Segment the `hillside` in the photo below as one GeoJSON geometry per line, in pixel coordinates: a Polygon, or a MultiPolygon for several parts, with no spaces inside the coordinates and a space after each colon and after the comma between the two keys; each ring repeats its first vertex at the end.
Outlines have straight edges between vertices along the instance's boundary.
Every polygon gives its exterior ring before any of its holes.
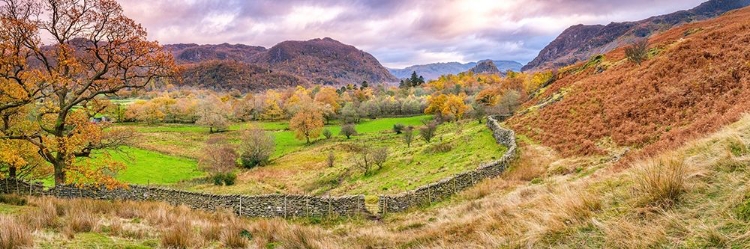
{"type": "Polygon", "coordinates": [[[522,68],[522,71],[550,69],[570,65],[598,54],[603,54],[642,37],[647,37],[685,23],[713,18],[728,11],[744,7],[750,5],[750,0],[711,0],[692,9],[654,17],[634,22],[612,23],[606,25],[578,25],[572,26],[564,31],[554,40],[541,51],[537,57],[522,68]]]}
{"type": "Polygon", "coordinates": [[[251,91],[258,91],[276,88],[290,87],[309,84],[309,81],[286,72],[272,70],[255,65],[242,62],[226,60],[227,61],[216,60],[212,60],[194,64],[187,64],[181,72],[183,82],[187,85],[200,87],[217,91],[226,91],[237,90],[242,92],[251,91]]]}
{"type": "Polygon", "coordinates": [[[625,60],[623,47],[584,63],[561,69],[555,82],[540,91],[538,96],[525,104],[526,110],[508,121],[509,125],[530,138],[569,156],[605,154],[620,150],[641,150],[634,155],[648,155],[678,146],[690,139],[715,131],[719,128],[740,118],[741,114],[750,109],[750,48],[750,8],[745,8],[715,19],[684,25],[650,38],[651,57],[640,66],[625,60]]]}
{"type": "Polygon", "coordinates": [[[187,85],[207,87],[213,89],[235,89],[245,92],[310,83],[336,85],[343,85],[365,81],[377,83],[382,82],[396,82],[397,78],[392,75],[370,54],[349,45],[344,44],[330,38],[305,41],[288,41],[282,42],[268,49],[256,46],[221,44],[215,45],[173,44],[163,46],[175,56],[176,62],[184,67],[183,75],[183,83],[187,85]]]}
{"type": "MultiPolygon", "coordinates": [[[[443,75],[456,74],[466,71],[476,66],[477,62],[464,63],[454,62],[449,62],[445,63],[436,63],[421,65],[416,65],[404,68],[405,69],[389,69],[389,71],[399,79],[408,78],[413,72],[417,72],[417,74],[422,76],[427,80],[433,80],[438,78],[443,75]]],[[[508,70],[516,71],[520,71],[523,65],[515,61],[491,60],[502,73],[508,70]]]]}

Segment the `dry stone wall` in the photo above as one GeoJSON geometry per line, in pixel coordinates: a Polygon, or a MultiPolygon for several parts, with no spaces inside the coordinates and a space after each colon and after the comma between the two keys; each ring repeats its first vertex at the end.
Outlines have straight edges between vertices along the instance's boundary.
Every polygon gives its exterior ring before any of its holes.
{"type": "Polygon", "coordinates": [[[423,186],[415,190],[403,192],[395,195],[383,195],[379,196],[379,211],[381,216],[393,212],[402,212],[410,208],[424,205],[443,200],[465,189],[474,185],[480,181],[489,178],[502,174],[509,165],[516,157],[517,148],[514,131],[503,128],[499,125],[498,117],[488,117],[487,126],[492,132],[497,143],[504,145],[507,149],[506,153],[498,160],[491,163],[480,165],[477,169],[446,178],[434,183],[423,186]]]}
{"type": "MultiPolygon", "coordinates": [[[[197,209],[210,210],[225,209],[233,211],[240,216],[253,217],[281,217],[290,218],[294,217],[355,216],[368,216],[373,215],[365,208],[365,199],[363,195],[351,196],[327,197],[296,195],[260,195],[256,196],[236,195],[218,195],[136,185],[131,185],[127,188],[116,189],[94,188],[80,188],[73,186],[60,186],[47,190],[40,184],[30,184],[19,180],[5,179],[0,181],[0,192],[24,195],[47,195],[62,198],[85,198],[107,200],[161,201],[176,205],[184,205],[197,209]]],[[[487,124],[497,142],[508,148],[507,152],[496,162],[480,165],[477,169],[459,174],[413,190],[394,195],[380,195],[378,203],[380,215],[395,212],[401,212],[410,208],[443,200],[454,194],[472,186],[482,180],[502,174],[516,155],[515,133],[500,126],[496,117],[488,117],[487,124]]]]}

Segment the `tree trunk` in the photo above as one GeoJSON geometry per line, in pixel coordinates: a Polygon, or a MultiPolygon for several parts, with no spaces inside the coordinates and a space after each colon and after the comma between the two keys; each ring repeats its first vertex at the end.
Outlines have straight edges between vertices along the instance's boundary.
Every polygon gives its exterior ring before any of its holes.
{"type": "Polygon", "coordinates": [[[60,186],[65,184],[65,172],[63,169],[63,165],[60,161],[59,163],[55,163],[53,164],[54,168],[55,186],[60,186]]]}
{"type": "Polygon", "coordinates": [[[9,178],[13,179],[16,178],[17,172],[16,174],[17,168],[14,166],[9,166],[9,178]]]}

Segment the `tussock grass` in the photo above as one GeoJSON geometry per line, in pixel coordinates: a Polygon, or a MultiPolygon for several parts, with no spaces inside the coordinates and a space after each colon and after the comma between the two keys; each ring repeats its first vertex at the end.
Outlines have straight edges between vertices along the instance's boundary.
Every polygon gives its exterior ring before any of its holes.
{"type": "Polygon", "coordinates": [[[20,221],[12,217],[4,215],[0,215],[0,248],[5,249],[10,249],[26,247],[31,247],[33,244],[33,237],[31,232],[27,225],[20,221]]]}
{"type": "Polygon", "coordinates": [[[687,175],[687,170],[683,159],[675,155],[671,155],[663,158],[646,160],[639,165],[634,175],[634,180],[636,183],[636,191],[642,205],[651,207],[668,208],[678,202],[682,194],[685,190],[685,182],[687,175]]]}

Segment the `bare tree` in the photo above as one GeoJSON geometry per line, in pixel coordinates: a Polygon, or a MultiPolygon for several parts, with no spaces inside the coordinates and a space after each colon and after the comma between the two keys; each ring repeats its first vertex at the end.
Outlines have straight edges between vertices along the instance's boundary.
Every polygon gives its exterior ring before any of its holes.
{"type": "Polygon", "coordinates": [[[207,140],[205,145],[202,150],[201,156],[198,162],[199,166],[204,170],[210,173],[216,185],[221,185],[224,181],[228,185],[232,185],[234,180],[231,173],[236,166],[237,154],[235,150],[231,145],[227,143],[226,138],[222,136],[212,136],[207,140]],[[230,176],[229,182],[224,179],[230,176]]]}
{"type": "Polygon", "coordinates": [[[257,128],[253,128],[242,132],[242,139],[240,150],[241,154],[240,158],[243,166],[247,168],[251,168],[257,166],[261,166],[267,164],[275,149],[275,143],[273,137],[265,132],[264,130],[257,128]]]}
{"type": "Polygon", "coordinates": [[[437,127],[437,123],[435,122],[429,122],[424,126],[420,128],[420,135],[424,141],[425,140],[428,144],[430,142],[432,138],[436,135],[437,127]]]}
{"type": "Polygon", "coordinates": [[[329,151],[329,153],[327,157],[326,162],[328,166],[329,167],[333,167],[335,162],[335,155],[333,151],[329,151]]]}
{"type": "Polygon", "coordinates": [[[639,65],[648,58],[648,39],[644,38],[634,42],[634,43],[629,46],[625,48],[625,54],[628,59],[629,60],[639,65]]]}
{"type": "Polygon", "coordinates": [[[374,164],[378,166],[378,169],[382,169],[383,164],[387,161],[388,156],[389,152],[387,147],[382,147],[376,149],[372,151],[372,160],[374,164]]]}

